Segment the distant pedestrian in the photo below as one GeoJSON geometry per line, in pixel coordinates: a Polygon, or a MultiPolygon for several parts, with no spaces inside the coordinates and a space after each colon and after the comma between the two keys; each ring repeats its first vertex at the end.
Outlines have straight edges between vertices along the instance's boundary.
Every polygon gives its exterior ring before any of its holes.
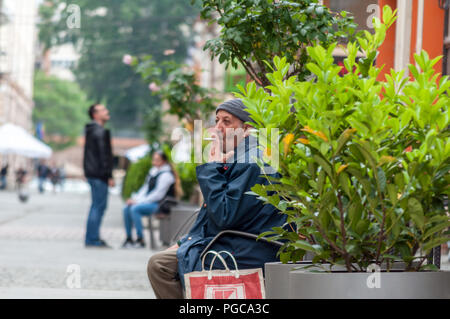
{"type": "Polygon", "coordinates": [[[108,190],[108,186],[114,187],[114,181],[112,177],[113,161],[110,132],[104,126],[110,118],[108,109],[103,104],[94,104],[89,109],[89,115],[92,120],[85,128],[84,169],[84,173],[91,188],[91,194],[92,202],[88,216],[85,243],[86,247],[110,247],[100,237],[100,228],[104,212],[107,206],[108,190]]]}
{"type": "Polygon", "coordinates": [[[447,260],[450,264],[450,241],[447,242],[448,252],[447,260]]]}
{"type": "Polygon", "coordinates": [[[27,171],[23,168],[22,167],[17,170],[16,171],[16,188],[19,192],[19,194],[22,190],[22,188],[26,181],[27,171]]]}
{"type": "Polygon", "coordinates": [[[0,190],[2,190],[6,189],[7,185],[7,181],[8,167],[8,163],[4,163],[6,164],[2,165],[0,172],[0,190]]]}
{"type": "Polygon", "coordinates": [[[45,162],[46,161],[40,161],[40,162],[37,169],[38,179],[38,189],[41,194],[45,192],[45,187],[44,189],[45,182],[49,174],[49,169],[45,162]]]}
{"type": "Polygon", "coordinates": [[[56,190],[57,186],[60,182],[60,172],[58,167],[54,166],[52,166],[49,170],[49,175],[50,181],[53,187],[53,192],[56,193],[56,190]]]}
{"type": "Polygon", "coordinates": [[[66,174],[65,170],[64,165],[61,165],[59,168],[59,175],[60,173],[59,179],[59,183],[61,192],[65,191],[64,190],[64,187],[66,178],[66,174]]]}
{"type": "Polygon", "coordinates": [[[27,191],[26,191],[24,187],[27,181],[27,175],[28,171],[21,167],[15,172],[16,174],[16,189],[18,192],[18,196],[20,201],[24,203],[28,201],[29,197],[29,195],[27,191]]]}

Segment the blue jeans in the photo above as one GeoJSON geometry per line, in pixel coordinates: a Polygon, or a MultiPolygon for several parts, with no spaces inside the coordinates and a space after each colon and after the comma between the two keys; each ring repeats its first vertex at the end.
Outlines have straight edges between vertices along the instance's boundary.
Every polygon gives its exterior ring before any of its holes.
{"type": "Polygon", "coordinates": [[[46,178],[44,177],[39,177],[38,180],[38,188],[40,193],[44,193],[45,190],[44,187],[45,182],[46,178]]]}
{"type": "Polygon", "coordinates": [[[86,233],[85,242],[86,245],[100,245],[100,227],[103,215],[105,210],[107,206],[108,190],[108,183],[100,179],[92,178],[88,178],[88,182],[91,188],[91,194],[92,202],[88,216],[86,233]]]}
{"type": "Polygon", "coordinates": [[[0,190],[2,190],[6,189],[7,184],[6,177],[7,176],[0,176],[0,190]]]}
{"type": "Polygon", "coordinates": [[[138,238],[143,238],[143,229],[141,219],[142,216],[148,216],[156,212],[159,204],[155,202],[149,203],[144,203],[133,205],[127,205],[124,209],[124,220],[127,238],[132,238],[132,227],[134,223],[136,229],[136,233],[138,238]]]}

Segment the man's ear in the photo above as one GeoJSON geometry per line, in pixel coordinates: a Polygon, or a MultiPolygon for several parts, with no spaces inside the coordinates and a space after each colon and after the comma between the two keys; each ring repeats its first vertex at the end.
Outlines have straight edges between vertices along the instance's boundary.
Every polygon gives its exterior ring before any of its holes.
{"type": "Polygon", "coordinates": [[[251,131],[254,127],[248,124],[244,124],[244,136],[247,137],[251,134],[251,131]]]}

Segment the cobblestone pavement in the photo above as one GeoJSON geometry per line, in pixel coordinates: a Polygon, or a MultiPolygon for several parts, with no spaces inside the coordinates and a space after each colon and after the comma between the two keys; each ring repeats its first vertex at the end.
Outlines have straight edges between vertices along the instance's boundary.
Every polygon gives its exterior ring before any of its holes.
{"type": "Polygon", "coordinates": [[[90,203],[89,195],[61,193],[32,194],[26,204],[19,203],[16,193],[0,192],[0,298],[155,298],[147,278],[146,269],[148,258],[155,252],[148,249],[135,249],[127,250],[119,248],[125,236],[122,219],[122,202],[118,196],[110,196],[108,209],[105,214],[100,235],[114,248],[110,249],[85,248],[83,244],[87,214],[90,203]]]}

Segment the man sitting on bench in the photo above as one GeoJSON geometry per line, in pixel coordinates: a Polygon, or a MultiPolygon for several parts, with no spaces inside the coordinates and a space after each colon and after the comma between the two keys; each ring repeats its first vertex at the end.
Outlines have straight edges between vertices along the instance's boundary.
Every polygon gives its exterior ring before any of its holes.
{"type": "MultiPolygon", "coordinates": [[[[255,196],[246,194],[256,184],[268,184],[267,180],[262,175],[261,169],[255,162],[255,157],[262,158],[257,146],[256,138],[250,135],[249,131],[252,127],[244,122],[252,121],[241,100],[235,99],[221,104],[216,110],[216,123],[213,134],[217,138],[212,142],[208,163],[198,166],[196,170],[199,184],[204,198],[204,202],[194,225],[188,234],[175,245],[167,250],[156,254],[150,258],[147,271],[150,282],[157,298],[167,299],[174,298],[183,298],[184,273],[201,270],[201,263],[200,256],[203,250],[214,237],[223,230],[234,230],[258,235],[277,226],[281,226],[285,223],[286,217],[278,212],[272,205],[265,204],[255,196]]],[[[265,262],[276,261],[276,253],[278,249],[268,244],[238,237],[223,237],[213,245],[213,250],[225,250],[233,254],[240,268],[263,268],[265,262]]],[[[207,258],[206,265],[210,262],[207,258]]]]}

